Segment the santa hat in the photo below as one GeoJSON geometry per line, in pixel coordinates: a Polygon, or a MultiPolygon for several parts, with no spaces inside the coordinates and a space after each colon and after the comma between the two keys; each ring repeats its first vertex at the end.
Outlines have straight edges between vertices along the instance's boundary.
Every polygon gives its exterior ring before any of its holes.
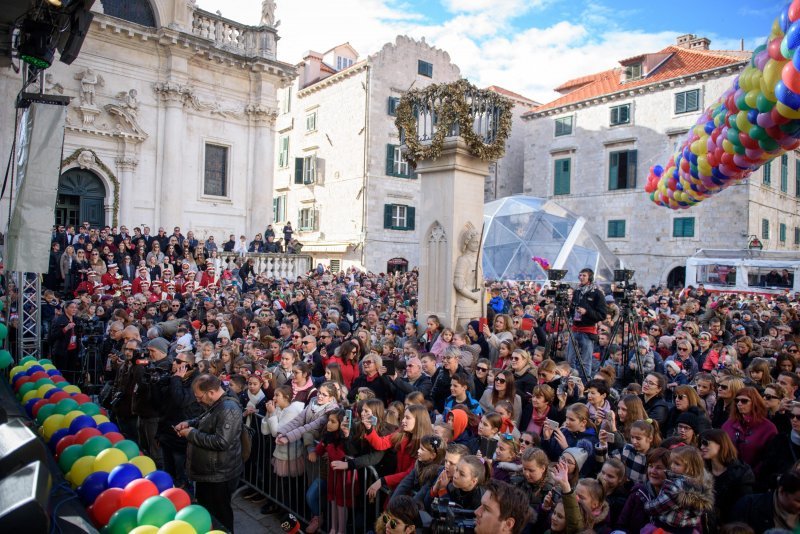
{"type": "Polygon", "coordinates": [[[679,373],[681,371],[681,367],[678,362],[677,362],[673,360],[668,360],[670,361],[665,362],[665,367],[669,368],[670,369],[675,373],[679,373]]]}

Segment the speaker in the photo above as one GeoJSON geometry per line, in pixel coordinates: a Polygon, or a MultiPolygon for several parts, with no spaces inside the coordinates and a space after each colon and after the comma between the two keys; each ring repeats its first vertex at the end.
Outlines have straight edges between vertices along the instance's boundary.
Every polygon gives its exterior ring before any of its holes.
{"type": "Polygon", "coordinates": [[[44,442],[35,435],[24,423],[24,419],[13,419],[7,423],[0,425],[0,480],[19,468],[33,462],[40,461],[46,464],[48,455],[44,442]]]}
{"type": "Polygon", "coordinates": [[[3,527],[3,532],[12,532],[17,529],[21,531],[40,533],[49,531],[50,521],[48,513],[48,502],[52,481],[50,474],[44,463],[36,461],[26,465],[0,480],[0,523],[3,527]]]}
{"type": "Polygon", "coordinates": [[[63,42],[63,45],[59,46],[60,54],[60,61],[66,64],[71,64],[78,56],[90,27],[91,22],[95,15],[87,10],[78,10],[72,16],[66,38],[63,42]]]}

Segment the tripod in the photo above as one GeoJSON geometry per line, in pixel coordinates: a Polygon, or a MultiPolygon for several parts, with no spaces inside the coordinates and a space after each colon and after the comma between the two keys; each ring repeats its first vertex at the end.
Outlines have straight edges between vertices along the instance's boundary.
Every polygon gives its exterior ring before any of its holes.
{"type": "Polygon", "coordinates": [[[90,335],[85,337],[85,341],[82,345],[80,356],[80,371],[77,380],[77,385],[85,392],[89,394],[97,394],[102,386],[99,382],[102,372],[99,368],[101,354],[100,347],[102,340],[100,336],[96,335],[90,335]]]}
{"type": "Polygon", "coordinates": [[[641,358],[638,352],[638,341],[640,334],[640,322],[631,306],[631,300],[627,294],[621,299],[620,314],[610,334],[610,341],[601,358],[601,366],[605,363],[610,355],[610,348],[620,331],[622,332],[622,341],[620,345],[623,349],[623,369],[628,369],[630,354],[632,350],[636,359],[637,369],[634,373],[634,378],[644,379],[644,373],[641,358]]]}
{"type": "Polygon", "coordinates": [[[589,379],[580,358],[580,348],[574,337],[573,333],[570,327],[570,322],[568,314],[568,308],[557,300],[555,306],[554,313],[554,333],[549,336],[545,347],[545,358],[551,358],[554,352],[556,342],[564,331],[567,331],[568,343],[567,347],[572,346],[577,356],[579,372],[584,383],[588,385],[589,379]]]}

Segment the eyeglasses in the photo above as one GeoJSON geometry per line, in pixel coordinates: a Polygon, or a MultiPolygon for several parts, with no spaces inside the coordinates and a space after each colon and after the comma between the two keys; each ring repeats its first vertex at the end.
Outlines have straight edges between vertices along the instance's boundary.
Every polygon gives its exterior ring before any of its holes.
{"type": "Polygon", "coordinates": [[[506,383],[506,379],[501,377],[496,377],[494,381],[496,383],[504,384],[506,383]]]}
{"type": "Polygon", "coordinates": [[[720,384],[718,387],[718,389],[723,390],[728,390],[729,388],[729,386],[725,384],[720,384]]]}
{"type": "Polygon", "coordinates": [[[488,372],[488,368],[484,367],[476,367],[476,372],[488,372]]]}
{"type": "Polygon", "coordinates": [[[736,404],[748,404],[752,401],[748,398],[736,398],[735,400],[736,404]]]}
{"type": "Polygon", "coordinates": [[[302,341],[301,344],[304,345],[308,345],[312,343],[311,341],[302,341]]]}
{"type": "Polygon", "coordinates": [[[659,387],[659,383],[655,381],[650,380],[646,380],[642,383],[644,384],[655,387],[659,387]]]}
{"type": "Polygon", "coordinates": [[[678,352],[689,352],[689,349],[687,348],[677,348],[678,352]]]}
{"type": "Polygon", "coordinates": [[[795,349],[787,349],[787,352],[792,353],[797,353],[799,352],[798,349],[794,348],[795,349]]]}
{"type": "Polygon", "coordinates": [[[513,361],[520,361],[522,358],[518,356],[512,356],[511,359],[513,361]]]}
{"type": "Polygon", "coordinates": [[[391,518],[388,514],[384,513],[382,516],[382,519],[383,523],[392,529],[396,529],[398,526],[398,520],[391,518]]]}
{"type": "Polygon", "coordinates": [[[779,400],[780,398],[780,397],[773,395],[768,394],[764,394],[763,396],[765,400],[779,400]]]}
{"type": "Polygon", "coordinates": [[[520,441],[521,444],[529,445],[527,446],[533,445],[533,441],[532,440],[528,440],[522,439],[520,441]]]}
{"type": "Polygon", "coordinates": [[[681,400],[687,399],[688,397],[688,395],[684,394],[678,394],[677,396],[676,394],[676,399],[681,400]]]}
{"type": "Polygon", "coordinates": [[[301,336],[297,335],[298,336],[292,336],[293,339],[301,339],[301,336]]]}

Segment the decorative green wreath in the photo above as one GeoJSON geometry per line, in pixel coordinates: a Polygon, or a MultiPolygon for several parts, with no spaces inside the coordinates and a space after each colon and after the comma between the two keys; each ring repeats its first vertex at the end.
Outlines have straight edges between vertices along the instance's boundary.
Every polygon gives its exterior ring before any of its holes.
{"type": "Polygon", "coordinates": [[[460,135],[464,140],[471,155],[485,161],[499,160],[505,153],[505,145],[511,130],[513,104],[510,100],[492,91],[479,89],[464,79],[448,84],[433,84],[423,89],[409,91],[401,98],[396,110],[397,117],[395,123],[401,132],[417,132],[418,117],[414,110],[423,104],[433,103],[433,114],[436,119],[436,130],[429,144],[422,144],[416,135],[406,135],[404,157],[414,167],[418,161],[425,159],[436,159],[440,156],[445,139],[457,123],[460,135]],[[467,100],[469,95],[481,112],[491,112],[496,118],[497,123],[495,139],[488,145],[473,129],[473,117],[470,113],[470,105],[467,100]]]}

